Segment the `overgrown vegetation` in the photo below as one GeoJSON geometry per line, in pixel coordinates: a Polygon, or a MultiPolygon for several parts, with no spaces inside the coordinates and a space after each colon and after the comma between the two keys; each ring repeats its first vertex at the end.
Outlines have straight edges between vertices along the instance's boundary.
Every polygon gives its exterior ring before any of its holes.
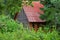
{"type": "Polygon", "coordinates": [[[43,18],[41,19],[46,20],[46,24],[45,27],[46,25],[49,26],[49,28],[55,28],[59,33],[60,35],[60,17],[59,19],[60,15],[60,3],[59,5],[60,1],[60,0],[45,0],[40,2],[43,4],[45,5],[43,6],[45,6],[43,10],[44,10],[44,14],[40,16],[42,17],[39,18],[43,18]]]}
{"type": "Polygon", "coordinates": [[[19,23],[15,21],[10,18],[9,16],[1,15],[0,18],[0,40],[60,40],[59,36],[60,37],[58,34],[58,33],[54,28],[51,33],[51,31],[46,31],[49,29],[42,30],[42,28],[38,28],[40,29],[36,32],[32,29],[32,30],[25,29],[23,28],[23,24],[22,23],[18,24],[19,23]]]}
{"type": "Polygon", "coordinates": [[[14,15],[18,12],[20,11],[22,5],[20,4],[22,4],[22,0],[0,0],[0,14],[10,15],[11,18],[14,18],[14,15]]]}
{"type": "MultiPolygon", "coordinates": [[[[19,12],[22,6],[21,7],[22,1],[23,0],[0,0],[0,40],[60,40],[60,36],[58,31],[54,28],[57,28],[55,26],[58,24],[60,24],[60,17],[59,19],[60,15],[60,3],[59,5],[60,1],[60,0],[56,1],[58,0],[49,0],[51,1],[47,0],[43,1],[43,3],[45,6],[44,11],[45,9],[45,11],[44,15],[41,16],[43,20],[44,18],[47,22],[45,26],[44,24],[44,30],[42,30],[41,26],[37,32],[36,32],[32,29],[33,30],[26,29],[24,28],[22,23],[19,24],[18,21],[15,21],[12,19],[15,14],[15,13],[19,12]],[[53,29],[50,29],[50,27],[53,27],[53,29]],[[58,4],[58,5],[57,6],[57,4],[58,4]],[[57,17],[57,18],[56,19],[56,17],[57,17]]],[[[30,0],[29,2],[29,6],[30,4],[33,0],[30,0]]]]}
{"type": "Polygon", "coordinates": [[[45,12],[44,13],[41,17],[42,19],[46,20],[46,25],[49,25],[51,28],[54,24],[55,27],[60,28],[59,25],[60,27],[60,3],[59,5],[60,1],[60,0],[46,0],[42,2],[45,6],[44,9],[45,12]]]}

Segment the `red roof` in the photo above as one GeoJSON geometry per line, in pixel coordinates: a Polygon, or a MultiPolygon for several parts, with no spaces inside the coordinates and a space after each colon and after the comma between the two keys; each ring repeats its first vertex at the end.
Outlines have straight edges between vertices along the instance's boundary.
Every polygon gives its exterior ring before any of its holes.
{"type": "Polygon", "coordinates": [[[28,6],[24,6],[23,8],[27,17],[28,21],[31,22],[45,22],[39,18],[40,14],[39,15],[38,10],[41,14],[42,13],[41,10],[36,9],[38,8],[34,9],[36,7],[28,6]],[[36,10],[37,10],[37,11],[36,12],[36,10]]]}
{"type": "Polygon", "coordinates": [[[44,4],[43,6],[40,2],[32,2],[32,3],[34,7],[35,12],[37,12],[41,14],[45,13],[41,10],[40,9],[40,8],[44,8],[44,4]]]}
{"type": "Polygon", "coordinates": [[[32,2],[33,6],[39,8],[44,8],[44,4],[43,6],[40,2],[33,1],[35,2],[32,2]]]}

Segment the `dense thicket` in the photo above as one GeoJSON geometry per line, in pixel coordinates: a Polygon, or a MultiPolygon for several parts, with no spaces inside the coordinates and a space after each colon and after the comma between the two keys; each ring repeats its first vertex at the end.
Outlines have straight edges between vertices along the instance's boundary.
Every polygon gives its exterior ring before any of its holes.
{"type": "Polygon", "coordinates": [[[53,31],[52,32],[45,30],[43,31],[41,27],[40,27],[38,31],[36,33],[33,29],[31,30],[30,30],[23,28],[23,24],[22,23],[18,24],[17,22],[13,20],[9,17],[4,15],[0,15],[0,40],[60,40],[60,36],[59,36],[57,31],[53,29],[53,31]]]}
{"type": "Polygon", "coordinates": [[[19,12],[21,8],[22,0],[0,0],[0,14],[4,14],[12,16],[13,19],[13,17],[15,14],[15,13],[19,12]]]}
{"type": "MultiPolygon", "coordinates": [[[[50,29],[48,29],[49,27],[53,25],[50,24],[53,24],[55,27],[55,24],[60,23],[59,20],[60,22],[60,17],[59,19],[60,15],[59,17],[60,11],[60,3],[59,5],[60,1],[60,0],[56,1],[58,0],[48,0],[42,1],[45,6],[44,10],[45,10],[43,17],[42,15],[41,18],[46,20],[47,21],[46,25],[43,31],[42,28],[38,28],[40,29],[36,32],[32,29],[33,30],[30,30],[26,28],[27,29],[23,28],[23,24],[21,22],[19,25],[18,21],[15,21],[12,19],[16,12],[19,12],[22,7],[21,4],[22,6],[22,0],[0,0],[0,40],[60,40],[60,35],[58,35],[58,32],[54,29],[52,29],[52,32],[48,30],[50,29]],[[49,20],[51,22],[49,23],[48,22],[49,20]],[[50,26],[49,26],[47,25],[51,25],[50,26]],[[58,5],[57,6],[57,4],[58,4],[58,5]],[[56,19],[56,17],[57,17],[57,18],[56,19]],[[47,28],[47,27],[48,27],[48,28],[47,28]]],[[[31,5],[31,2],[34,0],[29,0],[29,3],[27,4],[31,5]]]]}
{"type": "Polygon", "coordinates": [[[60,1],[60,0],[46,0],[41,3],[43,3],[45,7],[44,8],[44,14],[40,17],[45,20],[46,20],[47,23],[45,23],[51,26],[54,26],[52,25],[56,26],[60,25],[60,3],[59,5],[60,1]]]}

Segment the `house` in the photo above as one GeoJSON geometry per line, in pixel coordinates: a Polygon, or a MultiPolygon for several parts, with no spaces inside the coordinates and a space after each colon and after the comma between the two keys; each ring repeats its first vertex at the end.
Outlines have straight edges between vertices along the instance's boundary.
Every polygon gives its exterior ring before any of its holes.
{"type": "Polygon", "coordinates": [[[29,27],[31,30],[32,26],[35,30],[36,32],[40,26],[40,25],[45,23],[45,21],[39,18],[41,13],[42,14],[45,13],[41,10],[39,9],[45,7],[41,4],[39,3],[41,2],[32,2],[33,6],[33,7],[29,5],[27,6],[28,5],[24,5],[20,13],[17,13],[15,17],[16,18],[14,19],[19,21],[20,24],[20,22],[24,24],[24,27],[29,27]]]}

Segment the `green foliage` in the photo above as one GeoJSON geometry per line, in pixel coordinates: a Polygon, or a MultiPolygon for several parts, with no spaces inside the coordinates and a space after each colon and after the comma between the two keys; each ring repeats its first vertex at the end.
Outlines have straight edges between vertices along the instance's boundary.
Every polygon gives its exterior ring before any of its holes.
{"type": "Polygon", "coordinates": [[[5,16],[5,15],[0,15],[0,40],[60,40],[60,38],[59,39],[60,35],[58,35],[58,32],[56,30],[53,30],[51,33],[50,31],[47,31],[48,29],[47,30],[45,29],[46,31],[43,31],[41,27],[39,28],[39,30],[36,32],[34,30],[25,29],[25,28],[23,28],[23,25],[21,23],[19,24],[10,18],[9,16],[5,16]],[[47,31],[47,32],[46,32],[47,31]]]}
{"type": "MultiPolygon", "coordinates": [[[[13,20],[12,18],[11,20],[10,14],[11,16],[15,14],[14,13],[18,12],[20,10],[21,6],[22,0],[0,0],[0,14],[3,14],[1,15],[0,16],[0,40],[60,40],[60,34],[59,36],[57,31],[53,29],[53,31],[51,32],[48,30],[50,29],[45,27],[43,31],[42,28],[38,28],[40,29],[36,32],[33,30],[31,30],[23,28],[23,24],[22,23],[18,24],[18,22],[13,20]],[[7,16],[4,14],[9,14],[7,16]]],[[[45,16],[47,21],[52,20],[53,19],[54,21],[54,17],[53,16],[57,9],[50,7],[52,8],[48,8],[46,5],[44,10],[46,10],[45,14],[43,15],[45,16]],[[47,14],[50,13],[51,12],[51,14],[47,14]],[[47,11],[48,11],[48,12],[47,13],[47,11]],[[52,13],[52,11],[53,11],[53,12],[52,13]],[[47,15],[47,16],[46,17],[46,15],[47,15]],[[48,16],[49,16],[49,17],[48,18],[48,16]],[[52,18],[51,19],[51,17],[52,17],[52,18]]],[[[52,4],[53,3],[55,2],[51,0],[52,4]]],[[[33,0],[29,1],[31,2],[33,0]]],[[[49,27],[49,25],[46,26],[49,27]]],[[[52,22],[54,22],[53,20],[52,22]]],[[[58,12],[59,12],[59,11],[58,10],[58,12]]],[[[60,17],[60,16],[59,15],[59,17],[60,17]]]]}
{"type": "Polygon", "coordinates": [[[0,14],[4,14],[12,16],[16,15],[14,14],[18,12],[22,9],[21,8],[22,0],[0,0],[0,14]]]}
{"type": "Polygon", "coordinates": [[[14,32],[10,32],[4,33],[5,34],[0,33],[0,40],[60,40],[60,38],[58,37],[60,37],[56,31],[52,31],[51,33],[49,32],[46,33],[41,30],[37,31],[39,32],[34,32],[33,30],[33,32],[26,30],[19,30],[14,32]]]}
{"type": "Polygon", "coordinates": [[[18,30],[21,25],[19,26],[20,25],[8,16],[2,15],[0,17],[0,31],[3,32],[12,32],[17,30],[17,28],[18,30]]]}
{"type": "Polygon", "coordinates": [[[44,5],[45,5],[44,10],[45,11],[44,14],[41,16],[42,19],[46,20],[46,22],[49,22],[49,24],[52,24],[54,25],[57,26],[57,24],[60,24],[60,18],[59,18],[60,17],[60,4],[59,3],[60,3],[60,0],[46,0],[44,1],[45,2],[44,5]],[[50,21],[50,22],[49,22],[50,21]]]}

